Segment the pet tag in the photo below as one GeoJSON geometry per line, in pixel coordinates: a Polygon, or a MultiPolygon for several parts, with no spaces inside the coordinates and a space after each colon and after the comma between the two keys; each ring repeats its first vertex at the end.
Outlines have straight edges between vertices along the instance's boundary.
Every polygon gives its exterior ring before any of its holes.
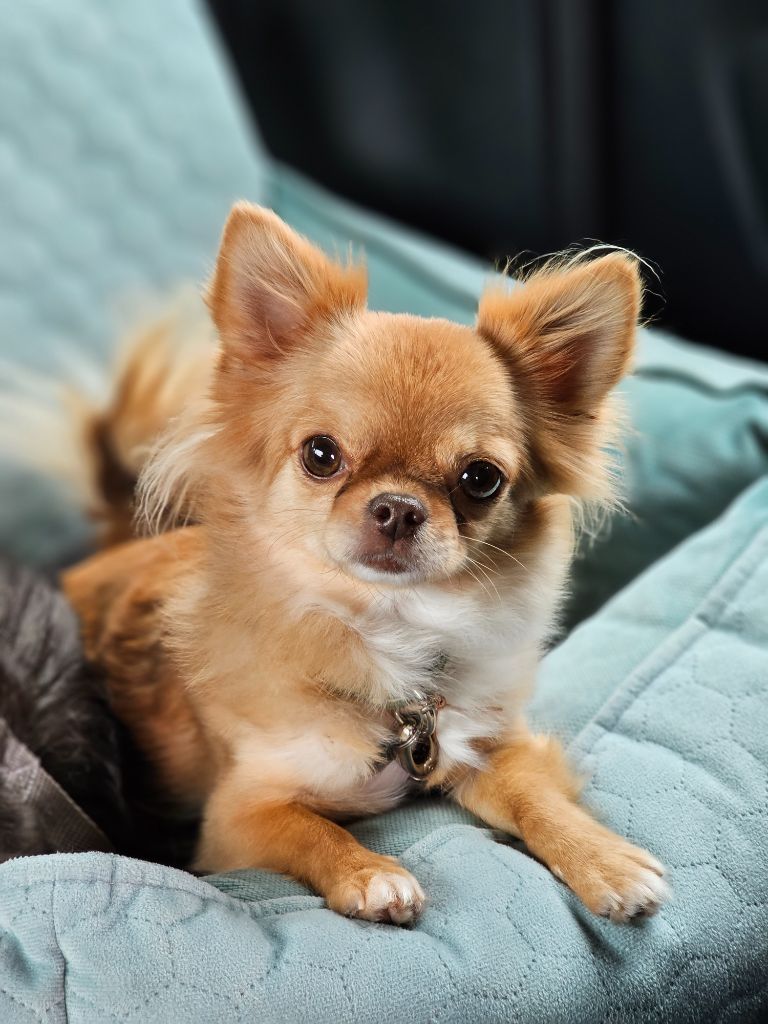
{"type": "Polygon", "coordinates": [[[419,691],[415,691],[415,701],[394,711],[394,715],[398,726],[397,735],[393,745],[394,754],[400,764],[409,776],[416,781],[423,781],[433,772],[437,765],[439,752],[439,745],[436,737],[437,711],[445,705],[445,699],[438,695],[426,696],[419,691]]]}

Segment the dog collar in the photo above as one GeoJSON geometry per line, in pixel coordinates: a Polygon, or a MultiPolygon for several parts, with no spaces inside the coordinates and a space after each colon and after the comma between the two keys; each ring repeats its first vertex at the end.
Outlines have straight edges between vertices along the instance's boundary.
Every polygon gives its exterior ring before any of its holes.
{"type": "Polygon", "coordinates": [[[415,688],[411,700],[392,709],[397,726],[397,734],[390,746],[390,756],[398,762],[411,779],[423,783],[437,767],[439,756],[439,745],[436,734],[438,712],[445,706],[445,698],[438,694],[426,694],[415,688]]]}

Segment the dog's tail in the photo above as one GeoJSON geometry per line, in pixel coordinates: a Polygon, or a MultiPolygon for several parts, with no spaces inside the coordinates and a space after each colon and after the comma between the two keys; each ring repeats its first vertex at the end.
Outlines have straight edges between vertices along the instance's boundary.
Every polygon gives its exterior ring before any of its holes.
{"type": "Polygon", "coordinates": [[[112,382],[109,401],[103,408],[93,410],[84,423],[84,440],[98,504],[97,515],[105,525],[104,544],[116,543],[133,535],[133,499],[138,476],[155,443],[171,421],[205,393],[216,354],[215,336],[210,320],[201,300],[193,304],[186,297],[177,301],[160,316],[132,333],[123,344],[112,382]]]}
{"type": "Polygon", "coordinates": [[[0,420],[0,447],[17,460],[61,481],[97,526],[97,542],[105,547],[133,537],[134,493],[139,473],[155,442],[172,419],[205,393],[216,354],[215,334],[201,298],[184,292],[158,314],[130,332],[118,348],[116,361],[106,374],[83,361],[82,357],[68,363],[70,381],[57,380],[8,369],[4,375],[10,384],[2,398],[0,420]]]}

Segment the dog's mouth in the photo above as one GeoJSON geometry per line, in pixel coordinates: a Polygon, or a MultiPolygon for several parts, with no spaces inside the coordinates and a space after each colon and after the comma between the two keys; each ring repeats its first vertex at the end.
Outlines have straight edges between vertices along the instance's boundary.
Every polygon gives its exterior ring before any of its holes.
{"type": "Polygon", "coordinates": [[[401,556],[393,551],[385,552],[363,552],[357,556],[357,561],[366,568],[385,573],[396,575],[400,575],[404,573],[411,573],[418,569],[414,559],[401,556]]]}
{"type": "Polygon", "coordinates": [[[351,544],[341,544],[335,549],[332,536],[326,550],[332,561],[349,575],[362,581],[400,587],[432,582],[450,575],[457,563],[456,552],[446,543],[437,538],[398,538],[390,540],[371,535],[354,538],[351,544]]]}
{"type": "Polygon", "coordinates": [[[372,550],[365,546],[345,559],[345,569],[352,575],[366,582],[373,583],[382,583],[401,586],[423,582],[429,578],[429,570],[422,557],[409,545],[403,550],[398,550],[399,544],[382,550],[372,550]]]}

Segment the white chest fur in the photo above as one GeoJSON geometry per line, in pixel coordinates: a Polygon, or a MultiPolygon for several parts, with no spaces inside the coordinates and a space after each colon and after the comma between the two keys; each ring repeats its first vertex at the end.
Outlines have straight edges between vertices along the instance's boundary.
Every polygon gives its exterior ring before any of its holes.
{"type": "Polygon", "coordinates": [[[376,668],[374,679],[379,691],[373,696],[382,701],[408,700],[414,688],[443,694],[448,705],[438,713],[437,735],[442,766],[450,767],[458,763],[479,766],[482,760],[473,741],[492,738],[511,725],[530,691],[542,637],[550,618],[529,601],[525,606],[514,600],[482,601],[475,595],[462,596],[424,587],[383,596],[365,614],[351,623],[361,637],[376,668]]]}
{"type": "MultiPolygon", "coordinates": [[[[414,688],[443,694],[447,702],[436,720],[440,768],[482,765],[477,741],[491,739],[513,725],[529,692],[539,654],[541,638],[548,627],[551,609],[531,599],[531,594],[507,595],[497,601],[480,600],[474,595],[448,594],[438,588],[422,588],[378,593],[365,612],[353,616],[327,607],[324,613],[342,617],[363,642],[370,666],[367,692],[359,695],[381,706],[412,699],[414,688]]],[[[275,712],[268,722],[244,722],[236,705],[220,729],[236,750],[236,758],[249,783],[262,788],[269,779],[276,798],[307,800],[326,813],[376,813],[398,804],[408,791],[408,780],[396,764],[383,769],[376,765],[376,754],[394,736],[393,723],[386,713],[369,716],[362,710],[367,702],[319,700],[308,705],[306,695],[289,687],[280,691],[275,712]]]]}

